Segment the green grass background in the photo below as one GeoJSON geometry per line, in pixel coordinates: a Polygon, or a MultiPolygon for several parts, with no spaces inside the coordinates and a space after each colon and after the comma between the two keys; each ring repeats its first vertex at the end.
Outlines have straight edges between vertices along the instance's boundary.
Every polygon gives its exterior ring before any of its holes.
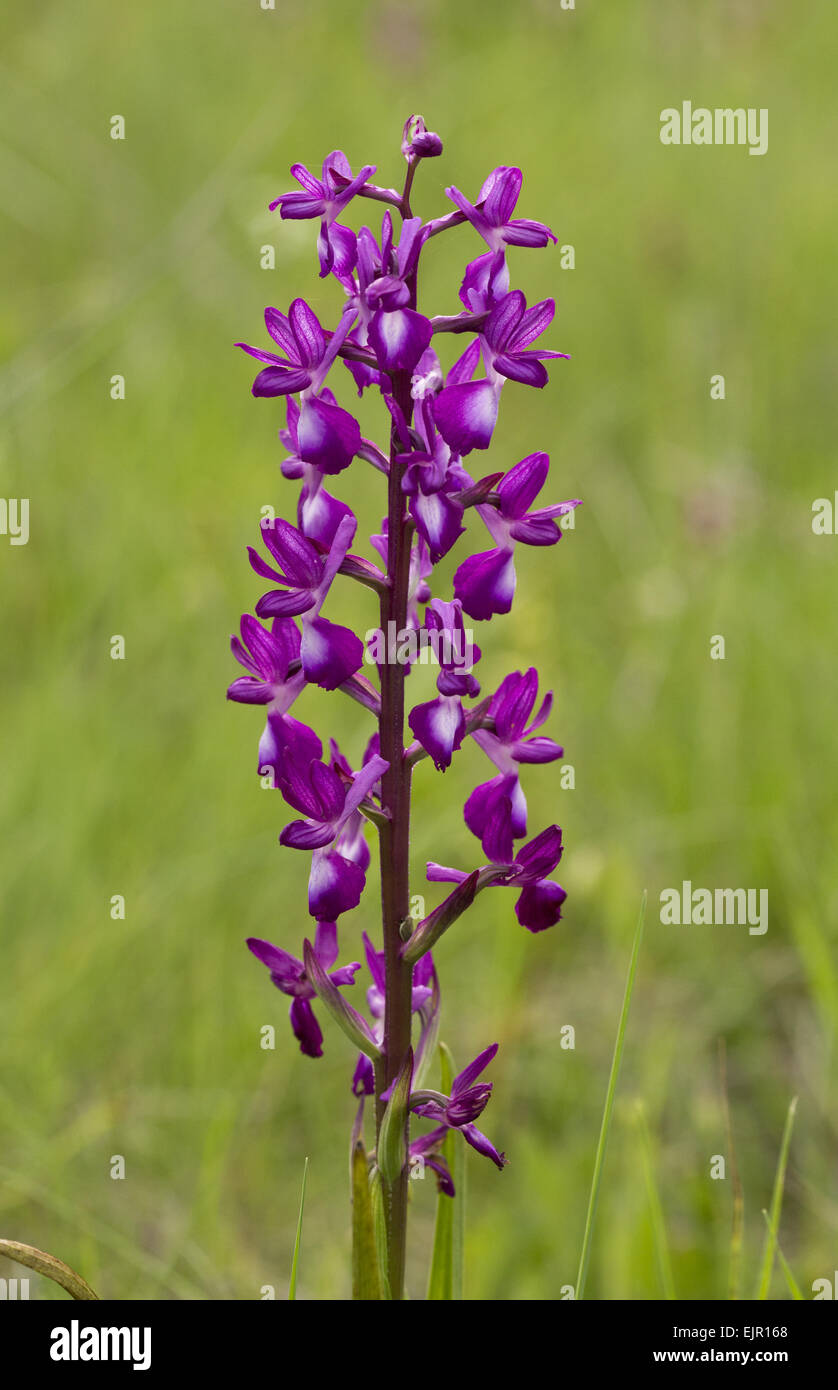
{"type": "MultiPolygon", "coordinates": [[[[744,1293],[752,1293],[786,1106],[799,1094],[780,1240],[804,1291],[838,1266],[835,702],[838,540],[811,533],[811,501],[835,492],[834,52],[838,18],[831,2],[579,0],[571,13],[554,0],[375,2],[215,0],[126,4],[37,0],[3,14],[0,71],[2,494],[32,499],[29,546],[0,545],[2,698],[0,1026],[0,1234],[55,1251],[108,1297],[256,1299],[266,1284],[285,1297],[304,1156],[311,1156],[299,1297],[348,1296],[348,1134],[353,1114],[348,1047],[327,1020],[325,1057],[316,1065],[295,1052],[282,999],[242,943],[253,932],[295,948],[307,927],[304,857],[277,848],[284,808],[254,777],[260,713],[225,704],[229,631],[262,591],[244,556],[265,503],[290,511],[295,493],[279,476],[281,406],[250,398],[251,367],[231,344],[263,341],[261,310],[303,293],[330,322],[339,291],[317,279],[311,228],[267,214],[295,159],[315,166],[335,146],[397,181],[402,120],[417,109],[445,139],[445,156],[421,169],[415,203],[425,217],[444,211],[449,182],[472,196],[496,163],[525,168],[520,214],[545,219],[576,252],[576,270],[560,270],[558,251],[510,253],[513,283],[558,302],[550,345],[571,352],[542,394],[509,386],[488,467],[504,468],[537,447],[552,453],[551,499],[583,497],[577,527],[555,551],[521,550],[514,615],[482,630],[484,688],[534,660],[557,698],[552,727],[576,770],[576,790],[560,790],[555,767],[526,773],[533,828],[557,818],[565,830],[566,920],[537,939],[517,926],[511,894],[489,893],[440,945],[445,1037],[461,1062],[495,1039],[501,1043],[485,1127],[512,1160],[503,1174],[471,1157],[465,1292],[473,1299],[553,1299],[575,1278],[598,1128],[637,905],[647,887],[650,908],[592,1254],[588,1297],[652,1299],[662,1295],[634,1101],[643,1100],[677,1297],[726,1297],[733,1182],[710,1180],[711,1155],[728,1153],[718,1069],[719,1039],[726,1040],[730,1107],[746,1209],[744,1293]],[[769,153],[660,145],[659,110],[682,102],[769,108],[769,153]],[[660,925],[659,892],[680,882],[769,889],[769,931],[660,925]],[[260,1027],[277,1024],[277,1050],[260,1050],[260,1027]],[[126,401],[108,398],[112,374],[125,374],[126,401]],[[712,374],[725,374],[727,400],[710,401],[712,374]],[[125,635],[126,660],[109,659],[110,635],[125,635]],[[276,270],[260,269],[259,247],[276,245],[276,270]],[[710,661],[712,635],[726,637],[726,660],[710,661]],[[125,1155],[125,1181],[108,1176],[112,1154],[125,1155]],[[115,113],[126,118],[125,142],[108,138],[115,113]],[[126,921],[108,915],[115,893],[126,896],[126,921]],[[576,1050],[560,1048],[562,1025],[576,1027],[576,1050]]],[[[471,746],[442,780],[426,763],[417,771],[413,847],[418,892],[425,858],[476,863],[461,804],[486,765],[471,746]]],[[[431,243],[421,286],[428,312],[455,311],[461,268],[481,247],[467,227],[431,243]]],[[[363,710],[318,691],[299,707],[356,760],[369,730],[363,710]]],[[[430,1182],[413,1185],[410,1291],[422,1296],[436,1195],[430,1182]]],[[[371,528],[382,513],[380,478],[359,462],[337,487],[371,528]]],[[[375,921],[376,874],[359,910],[343,923],[345,960],[375,921]]],[[[336,588],[330,616],[374,624],[369,594],[336,588]]],[[[361,406],[364,430],[382,432],[381,410],[371,397],[361,406]]],[[[36,1278],[32,1297],[65,1296],[36,1278]]]]}

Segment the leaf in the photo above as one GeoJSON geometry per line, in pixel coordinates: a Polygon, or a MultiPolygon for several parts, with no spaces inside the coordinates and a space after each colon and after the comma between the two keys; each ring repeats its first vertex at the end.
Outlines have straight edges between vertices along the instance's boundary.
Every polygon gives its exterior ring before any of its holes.
{"type": "Polygon", "coordinates": [[[352,1233],[352,1300],[381,1300],[382,1296],[377,1247],[366,1150],[362,1140],[358,1139],[353,1145],[351,1160],[352,1233]]]}
{"type": "MultiPolygon", "coordinates": [[[[438,1195],[434,1240],[427,1296],[429,1301],[446,1300],[462,1300],[464,1247],[466,1161],[465,1147],[457,1142],[458,1136],[450,1130],[442,1146],[442,1153],[451,1173],[456,1195],[452,1198],[440,1191],[438,1195]]],[[[450,1095],[455,1069],[451,1054],[445,1043],[440,1043],[441,1091],[450,1095]]]]}
{"type": "Polygon", "coordinates": [[[586,1281],[601,1180],[620,1068],[644,924],[647,894],[644,889],[638,917],[608,1084],[602,1121],[596,1153],[575,1293],[577,1301],[583,1298],[586,1281]]]}
{"type": "Polygon", "coordinates": [[[60,1285],[76,1300],[99,1301],[98,1295],[93,1291],[83,1278],[63,1262],[52,1255],[31,1246],[17,1242],[0,1239],[0,1254],[25,1266],[49,1278],[60,1285]]]}
{"type": "Polygon", "coordinates": [[[413,1071],[413,1050],[409,1048],[399,1073],[390,1089],[390,1094],[380,1126],[377,1147],[377,1161],[379,1170],[384,1181],[391,1184],[398,1180],[407,1162],[406,1136],[408,1108],[413,1071]]]}
{"type": "Polygon", "coordinates": [[[797,1103],[796,1095],[790,1102],[786,1118],[772,1195],[768,1230],[766,1237],[759,1280],[755,1297],[758,1301],[767,1299],[771,1281],[784,1189],[786,1168],[797,1103]]]}
{"type": "Polygon", "coordinates": [[[296,1301],[298,1265],[301,1243],[301,1238],[303,1215],[309,1160],[306,1156],[304,1167],[294,1248],[288,1296],[289,1301],[296,1301]]]}

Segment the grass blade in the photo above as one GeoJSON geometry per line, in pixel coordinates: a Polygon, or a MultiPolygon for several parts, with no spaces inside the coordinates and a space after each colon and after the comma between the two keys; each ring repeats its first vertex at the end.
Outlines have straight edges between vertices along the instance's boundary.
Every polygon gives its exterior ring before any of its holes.
{"type": "Polygon", "coordinates": [[[296,1232],[288,1296],[290,1302],[296,1300],[298,1266],[301,1243],[302,1224],[309,1159],[306,1157],[304,1167],[296,1232]]]}
{"type": "Polygon", "coordinates": [[[774,1258],[782,1206],[787,1162],[798,1097],[794,1096],[791,1101],[787,1113],[773,1189],[769,1220],[769,1227],[766,1237],[759,1281],[756,1296],[759,1301],[767,1299],[773,1271],[774,1258]]]}
{"type": "Polygon", "coordinates": [[[0,1254],[49,1278],[65,1289],[76,1300],[99,1301],[98,1296],[90,1287],[83,1278],[63,1262],[52,1255],[26,1244],[0,1239],[0,1254]]]}
{"type": "Polygon", "coordinates": [[[637,922],[607,1090],[602,1122],[597,1147],[576,1285],[576,1300],[583,1299],[591,1250],[591,1246],[602,1174],[621,1062],[644,924],[647,894],[644,890],[637,922]]]}
{"type": "Polygon", "coordinates": [[[742,1266],[744,1250],[744,1221],[745,1217],[744,1194],[736,1157],[728,1092],[726,1048],[724,1039],[719,1039],[719,1063],[720,1083],[725,1124],[728,1159],[730,1164],[732,1191],[732,1217],[729,1259],[728,1292],[728,1301],[738,1301],[740,1294],[742,1266]]]}
{"type": "MultiPolygon", "coordinates": [[[[441,1150],[451,1173],[455,1191],[453,1199],[440,1192],[438,1196],[433,1249],[427,1296],[428,1301],[449,1300],[460,1301],[463,1297],[463,1270],[464,1254],[466,1159],[463,1145],[454,1131],[449,1131],[441,1150]]],[[[449,1095],[455,1072],[453,1058],[445,1043],[440,1043],[441,1090],[449,1095]]]]}
{"type": "Polygon", "coordinates": [[[352,1182],[352,1299],[358,1301],[381,1300],[382,1296],[379,1269],[379,1262],[370,1189],[369,1168],[365,1145],[359,1137],[354,1143],[351,1160],[352,1182]]]}
{"type": "MultiPolygon", "coordinates": [[[[774,1232],[776,1253],[793,1300],[798,1301],[806,1301],[796,1281],[789,1265],[779,1245],[776,1241],[776,1232],[774,1232]]],[[[771,1222],[767,1210],[763,1208],[763,1214],[768,1230],[772,1232],[771,1222]]]]}
{"type": "Polygon", "coordinates": [[[671,1301],[676,1299],[672,1269],[663,1208],[655,1179],[650,1138],[643,1102],[637,1102],[636,1116],[640,1139],[642,1160],[649,1204],[656,1258],[664,1298],[671,1301]]]}

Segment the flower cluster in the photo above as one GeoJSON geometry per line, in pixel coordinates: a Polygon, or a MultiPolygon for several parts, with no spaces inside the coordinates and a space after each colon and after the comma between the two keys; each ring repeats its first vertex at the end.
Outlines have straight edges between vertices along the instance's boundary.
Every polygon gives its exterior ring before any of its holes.
{"type": "Polygon", "coordinates": [[[531,305],[510,283],[509,248],[544,248],[557,239],[545,224],[514,216],[522,185],[521,170],[504,166],[491,171],[473,203],[454,186],[445,190],[454,210],[426,223],[412,212],[409,195],[421,160],[440,156],[443,142],[414,115],[403,129],[402,153],[408,167],[403,192],[374,183],[372,164],[354,171],[341,150],[327,155],[319,175],[298,163],[290,170],[300,189],[282,194],[271,205],[284,218],[316,222],[319,275],[331,278],[341,296],[329,329],[302,298],[264,313],[270,349],[237,344],[261,365],[251,390],[259,398],[285,397],[283,476],[300,484],[294,522],[280,518],[262,524],[261,549],[249,549],[251,567],[270,586],[243,617],[231,650],[246,672],[229,686],[228,699],[266,707],[257,763],[295,815],[279,836],[282,846],[310,855],[308,910],[314,925],[297,956],[263,939],[247,941],[278,989],[289,997],[291,1026],[305,1056],[321,1056],[323,1036],[314,1005],[322,1004],[359,1049],[351,1086],[357,1097],[374,1097],[378,1126],[408,1065],[404,1167],[419,1156],[435,1170],[442,1191],[454,1194],[441,1146],[452,1129],[500,1168],[506,1160],[475,1125],[490,1098],[491,1084],[477,1081],[498,1050],[490,1046],[454,1079],[449,1096],[423,1085],[437,1035],[440,992],[430,948],[485,887],[514,887],[517,920],[533,933],[559,922],[565,892],[551,876],[562,855],[562,831],[553,824],[531,838],[521,768],[561,758],[562,747],[539,731],[552,710],[549,693],[535,712],[539,680],[535,669],[510,673],[487,699],[473,670],[481,655],[466,620],[482,623],[513,609],[516,545],[553,546],[562,536],[557,519],[578,505],[577,499],[538,505],[549,474],[549,455],[535,451],[488,477],[472,477],[465,461],[490,447],[504,387],[542,389],[549,381],[545,362],[567,355],[538,345],[555,316],[552,299],[531,305]],[[448,898],[418,923],[393,908],[406,889],[410,777],[425,756],[442,773],[469,737],[488,758],[495,772],[464,801],[464,823],[481,844],[478,866],[462,870],[429,862],[426,878],[455,885],[448,898]],[[378,597],[382,620],[395,617],[399,632],[430,639],[439,665],[436,696],[404,709],[405,677],[410,670],[385,639],[376,649],[377,684],[364,674],[366,647],[358,634],[325,616],[333,584],[355,581],[378,597]],[[488,247],[465,267],[457,312],[428,317],[416,305],[419,260],[437,235],[468,223],[488,247]],[[363,952],[370,978],[365,1014],[347,1001],[361,963],[339,965],[338,922],[360,903],[370,861],[369,827],[381,838],[383,950],[363,934],[363,952]],[[360,764],[353,767],[333,739],[325,751],[318,733],[291,713],[310,685],[345,693],[369,711],[374,725],[360,764]],[[369,556],[351,553],[358,526],[351,505],[328,491],[351,465],[377,469],[387,490],[387,513],[369,556]],[[364,438],[354,414],[339,402],[341,366],[350,392],[377,391],[387,409],[388,447],[364,438]],[[491,545],[462,555],[448,595],[434,589],[434,566],[463,541],[470,513],[486,528],[491,545]],[[362,199],[384,205],[380,227],[352,230],[343,219],[362,199]],[[467,339],[466,349],[446,371],[435,349],[447,333],[467,339]],[[409,1136],[410,1116],[430,1124],[429,1132],[409,1136]]]}

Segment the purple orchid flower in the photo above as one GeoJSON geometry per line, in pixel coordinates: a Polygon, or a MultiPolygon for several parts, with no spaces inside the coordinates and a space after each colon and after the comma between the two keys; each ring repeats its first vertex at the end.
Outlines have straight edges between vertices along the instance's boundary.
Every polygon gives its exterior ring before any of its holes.
{"type": "Polygon", "coordinates": [[[321,278],[333,271],[339,275],[348,273],[355,263],[356,239],[353,232],[337,223],[336,218],[375,172],[375,166],[365,165],[355,177],[345,154],[338,149],[324,158],[320,180],[304,164],[291,165],[290,173],[302,187],[302,192],[294,191],[281,195],[269,205],[271,211],[279,208],[282,219],[305,220],[320,217],[321,223],[317,246],[321,278]]]}
{"type": "Polygon", "coordinates": [[[453,752],[460,748],[466,729],[466,720],[462,705],[462,696],[475,697],[481,688],[471,672],[472,665],[480,658],[480,650],[472,643],[463,623],[462,606],[457,599],[449,603],[434,599],[425,611],[425,631],[433,640],[434,653],[442,669],[437,679],[438,697],[434,700],[417,705],[410,711],[408,722],[413,733],[439,770],[444,770],[450,765],[453,752]]]}
{"type": "Polygon", "coordinates": [[[478,1077],[493,1060],[499,1048],[496,1043],[487,1048],[454,1078],[449,1097],[433,1091],[414,1092],[411,1097],[410,1108],[422,1117],[457,1128],[470,1124],[480,1116],[488,1103],[493,1088],[492,1083],[476,1083],[478,1077]]]}
{"type": "MultiPolygon", "coordinates": [[[[315,997],[315,991],[309,981],[303,963],[289,953],[267,941],[257,938],[248,938],[246,944],[253,954],[268,967],[272,981],[279,990],[292,998],[290,1013],[291,1026],[303,1054],[315,1058],[322,1056],[322,1032],[316,1018],[310,1001],[315,997]]],[[[320,920],[317,924],[314,949],[318,960],[336,987],[353,985],[356,972],[360,969],[360,961],[332,970],[338,954],[337,928],[334,922],[320,920]]]]}
{"type": "MultiPolygon", "coordinates": [[[[549,827],[521,848],[516,855],[513,848],[511,800],[507,796],[498,803],[484,831],[484,848],[491,862],[480,870],[481,886],[509,886],[521,889],[515,909],[519,922],[533,933],[541,932],[561,920],[561,908],[567,895],[564,889],[548,877],[560,861],[563,850],[561,829],[556,825],[549,827]]],[[[461,883],[470,876],[466,873],[429,861],[426,867],[428,881],[461,883]]]]}
{"type": "Polygon", "coordinates": [[[529,723],[538,692],[538,672],[532,667],[525,673],[515,672],[508,675],[491,698],[487,712],[494,722],[494,731],[484,728],[476,729],[471,736],[499,770],[498,776],[474,789],[465,806],[464,815],[469,829],[482,841],[496,808],[505,797],[511,804],[511,825],[513,838],[521,838],[526,834],[527,804],[519,778],[519,764],[550,762],[563,757],[564,749],[551,738],[536,735],[535,731],[543,725],[551,712],[553,699],[551,691],[546,695],[535,718],[529,723]]]}
{"type": "MultiPolygon", "coordinates": [[[[467,487],[472,480],[436,429],[431,396],[425,392],[424,380],[418,388],[422,393],[416,404],[417,420],[426,448],[401,455],[399,461],[406,465],[402,483],[403,490],[410,495],[410,511],[419,532],[427,542],[432,561],[435,565],[452,547],[463,532],[464,507],[455,494],[467,487]]],[[[430,349],[419,364],[428,366],[430,349]]]]}
{"type": "Polygon", "coordinates": [[[487,313],[509,292],[509,271],[504,253],[490,251],[472,261],[467,267],[460,289],[460,298],[466,310],[475,313],[487,313]]]}
{"type": "Polygon", "coordinates": [[[517,920],[538,933],[560,921],[566,892],[551,876],[562,857],[562,831],[554,825],[529,840],[521,767],[562,757],[562,747],[541,733],[553,697],[539,701],[536,669],[513,672],[483,701],[472,666],[481,656],[467,623],[510,612],[515,590],[515,546],[552,546],[561,538],[558,519],[578,502],[536,506],[550,467],[546,453],[530,453],[508,471],[470,476],[463,459],[491,442],[506,381],[544,388],[549,360],[566,356],[537,345],[556,312],[551,298],[532,305],[510,283],[508,246],[543,247],[557,238],[546,224],[515,217],[523,177],[517,167],[496,167],[473,204],[452,185],[448,213],[425,222],[413,213],[414,181],[425,160],[441,154],[443,141],[415,113],[404,123],[402,190],[373,183],[373,164],[355,174],[341,150],[328,155],[319,176],[300,163],[291,168],[299,189],[273,201],[284,219],[312,219],[321,277],[334,276],[342,303],[329,331],[302,297],[264,312],[270,350],[237,344],[258,362],[254,396],[285,399],[282,474],[300,487],[295,520],[262,522],[263,551],[249,548],[251,568],[271,584],[231,642],[243,672],[228,688],[230,700],[264,707],[266,722],[259,743],[259,764],[296,817],[281,830],[281,845],[309,852],[308,910],[317,925],[314,945],[304,940],[301,961],[268,941],[250,937],[247,944],[290,1000],[291,1025],[304,1055],[323,1054],[315,995],[359,1054],[351,1081],[359,1102],[352,1141],[353,1191],[362,1195],[364,1172],[379,1185],[387,1219],[378,1248],[382,1288],[394,1301],[404,1296],[408,1167],[420,1159],[435,1171],[441,1191],[455,1195],[446,1159],[454,1131],[500,1169],[507,1160],[477,1126],[493,1091],[484,1076],[498,1046],[487,1047],[454,1078],[447,1094],[426,1087],[438,1049],[441,992],[432,953],[485,887],[513,888],[517,920]],[[410,842],[412,782],[426,774],[425,756],[444,772],[469,734],[493,765],[465,803],[465,824],[481,840],[483,865],[466,872],[429,861],[428,881],[455,885],[440,904],[412,921],[410,842]],[[485,243],[462,275],[452,311],[425,316],[418,301],[421,256],[432,237],[469,221],[485,243]],[[375,724],[359,770],[354,770],[335,741],[323,739],[290,712],[307,685],[346,692],[375,724]],[[370,863],[369,825],[376,831],[381,885],[382,949],[363,933],[369,987],[362,1013],[350,1005],[343,989],[354,982],[359,963],[338,967],[337,922],[360,904],[370,863]],[[366,504],[372,477],[366,469],[344,501],[326,489],[358,457],[385,479],[387,515],[372,542],[379,564],[349,552],[356,533],[355,497],[366,504]],[[386,434],[369,439],[329,388],[329,372],[340,356],[360,394],[377,386],[386,434]],[[448,602],[433,569],[461,539],[474,512],[492,537],[485,552],[465,551],[448,602]],[[321,616],[336,574],[362,585],[353,631],[321,616]],[[435,698],[406,704],[406,677],[428,647],[437,659],[435,698]],[[343,211],[354,197],[387,205],[379,228],[341,226],[343,211]],[[464,335],[465,349],[445,375],[434,347],[445,334],[464,335]],[[365,1097],[375,1098],[375,1153],[364,1136],[365,1097]],[[379,623],[365,647],[359,635],[370,621],[368,589],[374,591],[379,623]],[[364,659],[378,669],[361,675],[364,659]]]}
{"type": "Polygon", "coordinates": [[[290,587],[268,591],[255,606],[258,616],[301,616],[303,629],[300,652],[305,679],[328,690],[335,689],[360,668],[363,660],[363,643],[350,629],[332,623],[320,616],[320,611],[333,580],[345,558],[356,530],[356,518],[350,513],[339,524],[330,549],[324,555],[296,528],[281,518],[262,526],[263,541],[279,568],[272,569],[252,547],[248,547],[251,565],[260,576],[277,581],[290,587]]]}
{"type": "MultiPolygon", "coordinates": [[[[290,394],[286,399],[286,428],[279,431],[280,439],[290,453],[281,466],[283,476],[290,480],[303,480],[297,510],[298,526],[303,535],[329,549],[333,543],[340,523],[352,514],[349,506],[327,492],[323,486],[324,472],[315,464],[306,462],[300,455],[298,432],[300,408],[290,394]]],[[[322,403],[337,408],[337,404],[331,391],[324,387],[319,398],[322,403]]]]}
{"type": "Polygon", "coordinates": [[[476,448],[488,449],[497,419],[500,394],[505,380],[510,379],[541,389],[549,379],[542,360],[568,358],[568,354],[542,349],[532,349],[529,345],[551,324],[555,311],[554,300],[548,299],[527,309],[525,295],[517,290],[505,295],[493,307],[478,338],[487,375],[479,381],[466,379],[445,387],[434,402],[434,415],[441,434],[452,449],[463,456],[476,448]]]}
{"type": "Polygon", "coordinates": [[[482,1052],[453,1081],[450,1096],[427,1090],[417,1090],[411,1095],[410,1108],[418,1115],[436,1122],[437,1128],[413,1142],[410,1147],[411,1159],[420,1158],[437,1172],[441,1190],[450,1196],[456,1195],[448,1166],[437,1150],[448,1133],[452,1129],[460,1132],[467,1143],[479,1153],[489,1158],[501,1171],[507,1162],[505,1155],[497,1150],[488,1138],[474,1123],[486,1107],[492,1092],[492,1083],[475,1083],[478,1077],[494,1058],[499,1046],[494,1044],[482,1052]]]}
{"type": "Polygon", "coordinates": [[[280,844],[294,848],[314,851],[309,881],[309,911],[313,917],[333,919],[357,906],[363,891],[369,854],[362,832],[359,807],[370,794],[389,764],[375,753],[349,781],[338,759],[329,765],[315,759],[306,763],[287,748],[281,761],[278,787],[287,803],[302,813],[305,819],[292,822],[281,831],[280,844]]]}
{"type": "Polygon", "coordinates": [[[306,766],[313,760],[320,760],[323,750],[321,740],[311,728],[286,713],[268,711],[266,727],[259,743],[259,776],[270,776],[271,785],[278,789],[282,775],[283,758],[291,757],[300,765],[306,766]]]}
{"type": "Polygon", "coordinates": [[[523,459],[510,470],[496,488],[497,505],[483,504],[476,508],[496,543],[495,549],[470,556],[458,569],[454,577],[454,590],[468,616],[478,619],[489,619],[495,614],[510,612],[516,585],[514,550],[516,542],[538,546],[553,545],[561,539],[562,533],[555,518],[571,511],[581,503],[575,499],[532,510],[531,506],[546,481],[549,470],[549,455],[536,452],[523,459]]]}
{"type": "MultiPolygon", "coordinates": [[[[382,373],[412,371],[430,343],[433,330],[429,320],[410,306],[411,296],[408,281],[415,272],[422,243],[422,223],[420,218],[408,218],[403,222],[398,245],[394,247],[392,218],[388,210],[383,219],[380,247],[369,230],[363,228],[358,240],[357,280],[350,291],[349,308],[359,325],[352,341],[372,347],[382,373]]],[[[384,377],[378,376],[379,383],[384,385],[384,377]]]]}
{"type": "Polygon", "coordinates": [[[439,135],[434,132],[428,131],[421,115],[414,114],[409,117],[404,126],[401,147],[401,151],[406,160],[410,163],[422,158],[437,157],[442,154],[443,144],[439,135]]]}
{"type": "MultiPolygon", "coordinates": [[[[269,634],[253,616],[243,614],[240,625],[241,637],[231,636],[231,648],[236,658],[251,674],[235,679],[228,688],[227,698],[235,702],[267,705],[267,723],[259,745],[258,767],[261,774],[274,765],[277,757],[276,728],[281,726],[298,737],[309,736],[319,746],[319,739],[304,725],[286,714],[307,682],[300,661],[301,638],[299,631],[291,618],[275,617],[269,634]]],[[[318,751],[310,756],[320,756],[318,751]]]]}
{"type": "Polygon", "coordinates": [[[235,702],[267,705],[270,710],[285,714],[306,684],[305,677],[299,666],[301,640],[299,631],[291,618],[275,617],[269,633],[253,616],[247,614],[242,616],[240,626],[241,638],[231,635],[231,649],[238,662],[251,674],[236,678],[228,687],[227,698],[235,702]]]}
{"type": "Polygon", "coordinates": [[[515,167],[499,166],[488,177],[481,188],[476,205],[472,205],[455,186],[445,189],[447,195],[475,228],[493,253],[504,250],[507,245],[545,247],[549,241],[556,243],[557,239],[549,227],[541,222],[512,218],[520,193],[523,180],[522,171],[515,167]]]}
{"type": "Polygon", "coordinates": [[[336,474],[348,466],[361,444],[360,428],[353,416],[322,395],[323,383],[352,326],[353,316],[351,309],[344,314],[335,333],[327,338],[316,316],[302,298],[292,301],[287,317],[271,306],[265,310],[265,323],[270,335],[283,351],[284,357],[240,342],[235,345],[266,365],[253,382],[252,393],[258,397],[275,397],[300,392],[300,412],[295,424],[297,449],[300,459],[316,466],[324,473],[336,474]]]}

